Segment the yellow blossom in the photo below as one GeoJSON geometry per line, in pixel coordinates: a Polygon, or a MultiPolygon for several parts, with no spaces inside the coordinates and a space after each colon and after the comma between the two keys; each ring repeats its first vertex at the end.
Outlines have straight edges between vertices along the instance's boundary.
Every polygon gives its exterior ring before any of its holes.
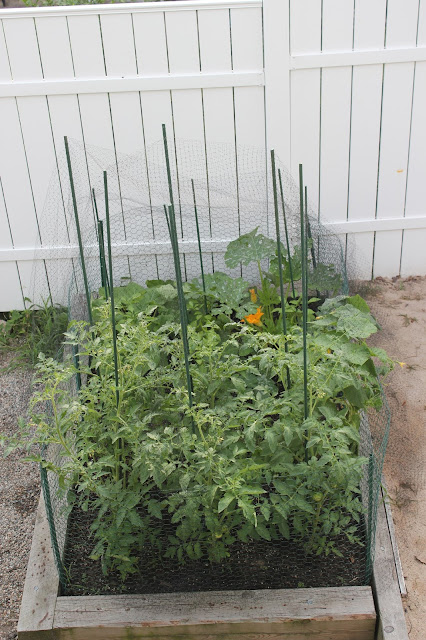
{"type": "Polygon", "coordinates": [[[261,321],[261,317],[265,314],[261,311],[261,307],[258,307],[256,313],[254,314],[250,314],[246,316],[242,319],[242,322],[246,321],[247,322],[254,325],[261,326],[262,325],[261,321]]]}
{"type": "Polygon", "coordinates": [[[253,288],[249,289],[249,290],[251,302],[255,303],[256,301],[257,303],[257,296],[255,288],[253,288]]]}
{"type": "Polygon", "coordinates": [[[401,367],[402,369],[405,365],[406,366],[407,363],[403,362],[396,361],[398,362],[398,363],[401,367]]]}

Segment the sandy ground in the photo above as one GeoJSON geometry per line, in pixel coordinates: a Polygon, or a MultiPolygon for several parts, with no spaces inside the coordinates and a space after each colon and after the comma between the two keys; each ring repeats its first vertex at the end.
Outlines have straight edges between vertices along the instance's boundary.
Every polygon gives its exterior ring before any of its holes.
{"type": "MultiPolygon", "coordinates": [[[[22,593],[35,519],[35,510],[38,503],[40,492],[39,470],[37,464],[25,462],[23,453],[16,451],[5,459],[0,455],[0,640],[14,640],[22,593]]],[[[26,413],[29,396],[30,383],[32,375],[30,371],[16,370],[0,373],[0,432],[12,436],[17,432],[18,418],[26,413]]],[[[0,352],[0,369],[8,364],[11,358],[10,354],[0,352]]]]}
{"type": "MultiPolygon", "coordinates": [[[[406,279],[379,279],[364,286],[362,291],[383,328],[374,338],[374,343],[385,348],[395,360],[405,363],[402,367],[398,364],[387,380],[385,387],[392,413],[391,430],[385,466],[385,475],[391,500],[396,532],[408,594],[404,603],[410,640],[426,640],[426,610],[426,278],[415,277],[406,279]]],[[[0,463],[0,640],[14,640],[26,565],[30,546],[36,505],[39,492],[38,469],[23,462],[19,453],[0,463]]],[[[22,370],[0,375],[1,400],[0,409],[0,431],[15,431],[17,417],[25,412],[30,374],[22,370]]],[[[2,356],[0,367],[6,363],[2,356]]]]}
{"type": "Polygon", "coordinates": [[[410,640],[426,640],[426,626],[426,278],[413,277],[405,279],[378,279],[367,287],[366,297],[374,313],[384,329],[374,337],[374,344],[384,347],[392,358],[405,364],[401,367],[398,363],[386,382],[385,388],[392,414],[391,429],[385,464],[385,476],[390,497],[397,538],[408,595],[404,605],[410,640]]]}

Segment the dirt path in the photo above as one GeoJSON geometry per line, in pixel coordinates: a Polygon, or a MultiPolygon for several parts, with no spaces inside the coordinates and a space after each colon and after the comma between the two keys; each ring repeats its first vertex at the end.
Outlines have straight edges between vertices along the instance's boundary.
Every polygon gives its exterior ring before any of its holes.
{"type": "Polygon", "coordinates": [[[367,298],[373,312],[382,324],[383,329],[374,339],[375,344],[384,347],[393,358],[406,364],[397,366],[386,382],[386,392],[392,413],[391,431],[385,463],[385,476],[390,496],[398,543],[408,594],[404,604],[410,640],[424,640],[426,636],[426,413],[426,278],[414,277],[406,279],[378,279],[368,287],[367,298]]]}
{"type": "MultiPolygon", "coordinates": [[[[5,459],[0,455],[0,640],[14,640],[16,636],[16,624],[18,619],[24,581],[35,520],[35,511],[40,493],[39,473],[37,465],[23,461],[24,454],[16,452],[5,459]]],[[[28,371],[16,370],[6,373],[0,373],[0,433],[12,436],[17,430],[17,419],[26,413],[32,373],[28,371]]],[[[0,369],[8,364],[12,356],[3,352],[0,356],[0,369]]]]}

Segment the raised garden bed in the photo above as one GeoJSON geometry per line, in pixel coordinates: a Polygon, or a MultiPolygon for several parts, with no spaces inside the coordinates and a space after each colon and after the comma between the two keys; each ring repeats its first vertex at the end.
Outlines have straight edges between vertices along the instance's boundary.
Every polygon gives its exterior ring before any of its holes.
{"type": "MultiPolygon", "coordinates": [[[[194,185],[192,181],[200,276],[189,278],[190,258],[178,249],[183,227],[176,214],[166,132],[162,130],[171,205],[149,214],[167,224],[176,278],[135,280],[129,269],[126,286],[114,286],[113,247],[107,178],[104,171],[106,247],[102,221],[97,220],[97,285],[89,284],[74,189],[72,196],[84,287],[79,290],[75,270],[69,297],[71,318],[79,321],[78,306],[87,313],[89,323],[73,322],[65,336],[71,356],[62,363],[43,357],[38,366],[40,390],[33,398],[30,444],[42,445],[40,460],[48,524],[59,579],[53,580],[46,522],[39,513],[34,552],[36,560],[24,598],[31,592],[31,578],[47,582],[45,593],[37,593],[29,618],[57,638],[120,637],[244,638],[364,640],[373,639],[376,617],[370,583],[380,476],[390,421],[378,376],[388,371],[391,361],[383,350],[370,348],[364,341],[379,328],[363,298],[347,295],[345,263],[339,242],[331,250],[315,220],[308,218],[306,196],[300,171],[299,231],[290,240],[280,172],[281,201],[286,241],[281,243],[275,158],[271,151],[276,237],[261,234],[258,227],[231,240],[221,258],[230,274],[215,270],[205,274],[194,185]]],[[[69,149],[65,143],[71,186],[73,182],[69,149]]],[[[26,635],[26,614],[24,610],[20,633],[26,635]]]]}
{"type": "Polygon", "coordinates": [[[45,513],[44,501],[42,497],[39,505],[25,584],[17,637],[28,640],[61,639],[70,638],[74,640],[148,638],[171,640],[175,638],[219,639],[270,640],[311,640],[315,637],[319,640],[408,640],[396,569],[397,565],[383,502],[379,506],[378,517],[376,554],[373,570],[373,590],[369,586],[330,588],[253,590],[142,595],[80,596],[59,596],[59,580],[51,548],[49,527],[45,513]]]}
{"type": "Polygon", "coordinates": [[[313,637],[319,640],[374,640],[376,616],[371,588],[367,586],[311,589],[216,591],[192,593],[96,596],[60,596],[58,576],[51,548],[49,527],[45,513],[44,500],[40,499],[18,626],[18,638],[33,640],[73,638],[73,640],[147,638],[170,640],[177,638],[194,638],[198,640],[243,638],[247,640],[260,640],[266,638],[270,640],[307,640],[313,637]]]}

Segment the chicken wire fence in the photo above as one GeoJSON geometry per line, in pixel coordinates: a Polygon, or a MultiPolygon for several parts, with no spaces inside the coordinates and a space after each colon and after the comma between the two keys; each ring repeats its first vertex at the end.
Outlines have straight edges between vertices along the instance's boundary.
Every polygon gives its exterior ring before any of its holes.
{"type": "MultiPolygon", "coordinates": [[[[259,270],[256,264],[227,267],[224,257],[229,242],[255,230],[276,241],[275,205],[269,158],[264,151],[223,144],[206,144],[169,139],[170,173],[168,177],[162,140],[149,146],[140,154],[129,156],[69,141],[69,158],[73,180],[72,187],[66,153],[58,154],[56,171],[53,175],[40,224],[43,246],[36,250],[33,278],[34,301],[49,300],[68,309],[69,321],[90,320],[90,309],[108,288],[108,274],[102,266],[100,235],[105,234],[106,212],[104,193],[104,170],[107,174],[114,287],[125,287],[132,283],[146,288],[153,281],[173,282],[175,269],[165,206],[174,201],[182,276],[187,283],[220,272],[243,280],[248,287],[259,285],[259,270]],[[83,250],[84,262],[78,250],[79,242],[83,250]]],[[[121,592],[136,593],[181,591],[362,585],[369,583],[374,553],[376,515],[380,491],[380,481],[390,422],[389,410],[383,395],[381,409],[362,414],[358,455],[365,457],[360,489],[361,518],[357,522],[348,517],[343,527],[351,530],[349,538],[344,532],[334,537],[334,553],[317,555],[307,543],[316,524],[307,522],[303,536],[295,525],[295,514],[289,513],[287,535],[271,535],[269,539],[238,540],[232,547],[231,557],[213,564],[208,553],[181,563],[164,555],[170,540],[176,539],[177,525],[171,518],[153,522],[145,503],[134,505],[142,523],[138,569],[122,583],[118,574],[103,575],[99,562],[89,559],[94,545],[91,527],[97,515],[89,509],[86,513],[71,507],[70,495],[59,488],[57,476],[45,464],[41,466],[42,484],[55,559],[64,593],[76,594],[121,592]]],[[[312,206],[307,207],[309,293],[321,300],[347,292],[356,268],[348,246],[343,252],[341,240],[322,225],[312,206]]],[[[297,266],[301,243],[299,186],[277,159],[279,183],[277,191],[283,253],[294,258],[292,278],[286,277],[286,298],[296,298],[301,290],[301,276],[297,266]]],[[[174,491],[176,503],[192,504],[195,520],[199,519],[197,492],[174,491]]],[[[45,461],[61,466],[61,451],[50,446],[44,453],[45,461]]],[[[73,393],[78,394],[79,380],[72,381],[73,393]]],[[[262,259],[261,268],[267,270],[269,261],[262,259]]],[[[277,491],[265,483],[268,495],[277,491]]],[[[333,521],[328,532],[333,537],[333,521]]],[[[152,495],[159,500],[165,495],[152,495]]]]}

